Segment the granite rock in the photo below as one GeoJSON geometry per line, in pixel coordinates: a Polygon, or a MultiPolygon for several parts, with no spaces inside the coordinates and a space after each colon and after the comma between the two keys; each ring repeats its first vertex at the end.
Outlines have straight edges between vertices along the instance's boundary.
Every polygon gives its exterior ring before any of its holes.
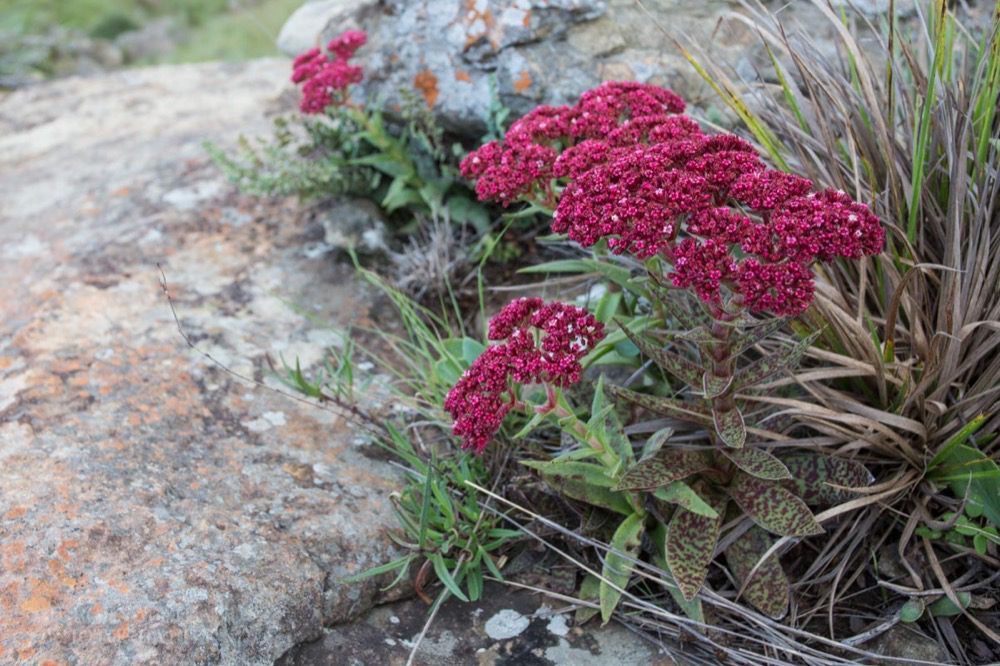
{"type": "Polygon", "coordinates": [[[263,200],[237,195],[208,159],[201,142],[208,139],[232,146],[238,134],[267,132],[265,110],[281,108],[287,63],[271,60],[240,64],[187,65],[124,71],[33,86],[0,97],[0,664],[136,665],[143,664],[269,664],[296,644],[322,636],[322,626],[350,619],[384,598],[376,581],[352,586],[338,582],[346,575],[386,561],[394,552],[385,532],[394,525],[387,497],[399,482],[389,465],[368,455],[357,430],[338,416],[238,379],[193,350],[181,338],[160,284],[162,266],[180,322],[192,341],[218,362],[247,377],[269,383],[267,352],[312,364],[337,337],[312,325],[280,299],[298,304],[335,327],[370,323],[368,297],[347,268],[303,251],[308,222],[295,200],[263,200]]]}

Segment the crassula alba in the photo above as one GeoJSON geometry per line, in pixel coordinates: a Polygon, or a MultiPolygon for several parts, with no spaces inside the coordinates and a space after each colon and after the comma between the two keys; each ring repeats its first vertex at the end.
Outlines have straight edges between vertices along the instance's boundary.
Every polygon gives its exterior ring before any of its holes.
{"type": "MultiPolygon", "coordinates": [[[[670,90],[631,82],[610,82],[583,94],[576,105],[538,108],[511,125],[502,142],[492,141],[467,156],[460,165],[464,176],[475,181],[478,197],[507,206],[522,200],[552,212],[552,230],[588,249],[635,257],[647,270],[621,287],[634,291],[642,315],[615,321],[618,329],[653,366],[634,388],[597,385],[589,421],[579,418],[561,391],[580,378],[582,358],[599,347],[605,332],[594,318],[574,306],[523,298],[508,305],[491,323],[489,339],[503,342],[487,348],[453,389],[445,405],[465,446],[481,453],[511,410],[524,410],[537,419],[551,414],[582,446],[551,461],[528,461],[554,488],[568,496],[625,516],[610,543],[621,554],[637,558],[643,533],[655,536],[652,557],[662,562],[676,581],[676,600],[687,608],[705,581],[724,524],[736,530],[724,554],[748,601],[772,617],[783,617],[789,602],[789,584],[772,548],[771,534],[799,538],[823,531],[808,508],[845,500],[848,488],[870,484],[870,474],[859,463],[809,452],[772,454],[765,411],[755,401],[765,383],[794,368],[816,338],[816,333],[778,351],[768,340],[810,305],[814,297],[813,263],[877,255],[885,238],[880,222],[867,206],[836,190],[817,190],[808,179],[769,168],[753,145],[734,135],[708,135],[684,113],[685,103],[670,90]],[[669,428],[634,446],[609,404],[612,396],[688,428],[685,442],[673,444],[669,428]],[[544,386],[543,401],[528,405],[525,387],[544,386]],[[687,307],[686,294],[702,307],[687,307]]],[[[628,558],[618,558],[601,583],[601,609],[607,620],[629,578],[628,558]]]]}

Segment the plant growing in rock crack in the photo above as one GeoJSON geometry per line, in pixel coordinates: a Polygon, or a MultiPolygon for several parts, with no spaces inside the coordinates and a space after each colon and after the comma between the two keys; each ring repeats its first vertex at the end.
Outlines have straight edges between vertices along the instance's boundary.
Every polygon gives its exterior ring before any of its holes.
{"type": "Polygon", "coordinates": [[[350,87],[363,81],[362,67],[352,64],[350,59],[367,40],[364,32],[347,31],[329,42],[324,49],[313,48],[294,59],[291,81],[302,86],[301,115],[293,119],[277,118],[273,141],[260,140],[258,147],[241,137],[239,156],[233,158],[211,144],[206,147],[227,176],[250,194],[277,195],[298,195],[311,198],[351,194],[373,198],[389,214],[399,213],[397,222],[404,226],[412,221],[413,213],[444,217],[457,224],[469,224],[485,234],[491,219],[485,207],[476,201],[458,176],[453,160],[460,147],[447,148],[442,130],[412,92],[403,96],[407,102],[400,127],[388,123],[378,103],[356,104],[351,100],[350,87]]]}
{"type": "Polygon", "coordinates": [[[505,206],[520,200],[553,211],[552,230],[594,251],[595,259],[578,262],[604,276],[612,286],[596,309],[604,321],[575,306],[523,298],[510,303],[490,323],[490,345],[457,383],[445,404],[466,447],[482,451],[511,410],[534,415],[520,435],[551,418],[580,445],[554,459],[527,461],[558,493],[625,516],[613,534],[598,592],[603,619],[608,620],[629,580],[645,534],[657,536],[653,556],[664,561],[679,589],[679,600],[689,611],[721,543],[741,594],[762,612],[780,619],[790,601],[788,580],[771,549],[771,534],[800,538],[824,531],[808,508],[843,500],[846,488],[868,485],[872,479],[863,465],[805,450],[777,456],[768,447],[783,435],[767,430],[771,409],[758,398],[769,393],[766,383],[796,366],[821,331],[776,348],[772,339],[810,305],[814,291],[811,264],[842,258],[856,259],[882,251],[883,228],[868,208],[839,191],[814,191],[810,180],[768,169],[752,145],[733,135],[706,136],[684,112],[684,102],[669,90],[636,83],[609,83],[583,94],[576,106],[540,107],[513,124],[502,141],[489,142],[462,161],[463,174],[477,180],[477,195],[505,206]],[[572,407],[563,390],[580,379],[583,365],[620,352],[625,344],[648,360],[632,378],[642,380],[641,391],[597,382],[589,412],[572,407]],[[655,432],[637,452],[609,396],[668,419],[634,424],[631,431],[655,432]],[[626,255],[640,275],[607,260],[609,255],[626,255]],[[603,325],[613,319],[618,329],[606,337],[603,325]],[[697,311],[686,306],[688,295],[696,297],[697,311]]]}

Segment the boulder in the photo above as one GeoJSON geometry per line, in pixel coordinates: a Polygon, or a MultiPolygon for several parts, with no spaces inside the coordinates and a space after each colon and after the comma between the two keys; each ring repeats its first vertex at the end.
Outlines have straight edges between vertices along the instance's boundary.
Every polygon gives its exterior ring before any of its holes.
{"type": "Polygon", "coordinates": [[[384,599],[377,581],[350,585],[339,582],[347,575],[386,561],[395,553],[385,533],[395,525],[388,498],[399,482],[390,465],[369,456],[358,430],[338,415],[264,389],[219,367],[273,386],[266,353],[312,365],[337,336],[317,329],[281,299],[297,304],[333,327],[369,323],[370,296],[344,267],[302,250],[308,223],[295,200],[260,200],[236,194],[205,154],[205,139],[232,146],[238,134],[268,132],[265,108],[281,108],[287,63],[270,60],[242,64],[185,65],[126,71],[36,85],[0,98],[0,663],[131,666],[143,664],[268,665],[295,645],[321,637],[323,626],[348,619],[384,599]],[[180,325],[209,359],[187,347],[161,288],[159,267],[167,278],[180,325]]]}
{"type": "MultiPolygon", "coordinates": [[[[738,7],[728,0],[710,0],[694,3],[677,0],[647,0],[643,4],[650,14],[632,0],[501,0],[324,0],[305,4],[287,21],[277,44],[290,57],[323,43],[347,29],[365,29],[370,41],[355,56],[367,74],[360,93],[369,99],[380,100],[390,112],[406,103],[399,90],[416,91],[446,129],[471,138],[479,138],[486,128],[485,119],[494,100],[489,79],[494,76],[500,100],[514,112],[511,120],[540,104],[572,104],[583,91],[609,80],[637,80],[670,87],[694,104],[715,102],[714,94],[667,36],[705,48],[712,58],[740,65],[738,71],[752,81],[756,76],[755,67],[768,63],[755,31],[726,17],[738,7]]],[[[791,25],[799,21],[814,28],[809,34],[812,41],[828,40],[834,32],[826,21],[816,21],[817,9],[808,2],[785,4],[781,12],[791,25]]]]}

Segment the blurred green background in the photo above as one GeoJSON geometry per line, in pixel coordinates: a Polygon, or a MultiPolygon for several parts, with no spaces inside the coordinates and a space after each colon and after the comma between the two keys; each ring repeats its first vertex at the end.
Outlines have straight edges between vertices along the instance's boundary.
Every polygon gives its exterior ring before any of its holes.
{"type": "Polygon", "coordinates": [[[146,64],[195,62],[213,60],[239,60],[279,54],[274,43],[282,24],[304,0],[0,0],[0,86],[12,88],[45,78],[146,64]]]}

